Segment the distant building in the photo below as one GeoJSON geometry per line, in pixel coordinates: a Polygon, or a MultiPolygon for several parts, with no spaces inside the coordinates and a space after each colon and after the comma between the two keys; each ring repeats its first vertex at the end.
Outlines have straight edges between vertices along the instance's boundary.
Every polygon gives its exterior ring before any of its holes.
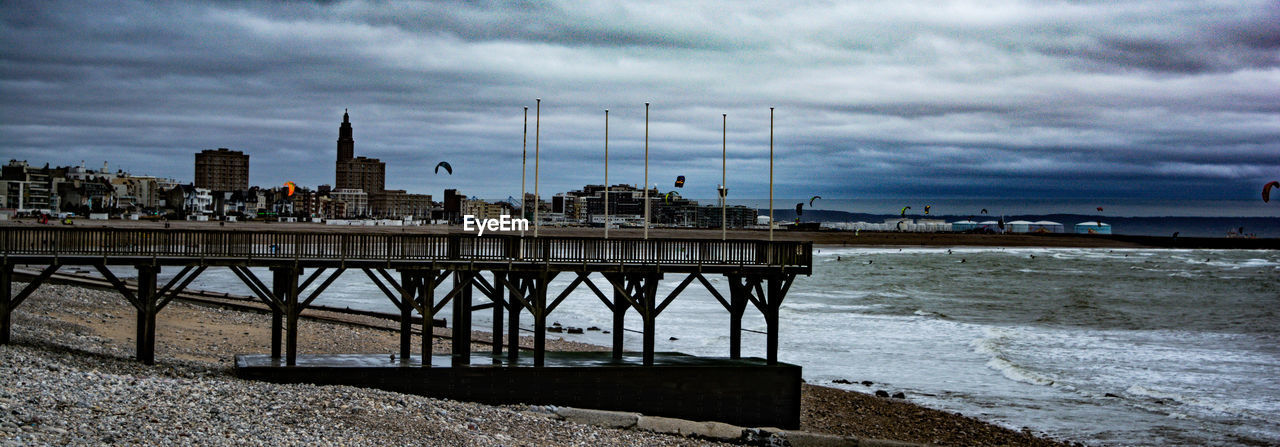
{"type": "Polygon", "coordinates": [[[368,200],[368,194],[361,190],[357,189],[340,188],[330,192],[330,197],[335,200],[340,201],[345,203],[344,215],[326,216],[329,217],[363,217],[369,215],[368,200]]]}
{"type": "Polygon", "coordinates": [[[21,212],[31,211],[48,212],[59,212],[59,201],[55,183],[60,183],[61,175],[54,175],[54,171],[48,167],[36,168],[28,165],[26,161],[10,160],[8,165],[4,166],[0,175],[0,207],[7,208],[13,208],[21,212]]]}
{"type": "Polygon", "coordinates": [[[462,211],[462,203],[467,197],[458,193],[456,189],[444,189],[443,212],[441,218],[451,223],[456,223],[461,221],[462,211]]]}
{"type": "Polygon", "coordinates": [[[385,189],[385,164],[376,158],[354,157],[354,147],[353,132],[348,113],[344,111],[343,120],[340,126],[337,144],[337,154],[334,189],[359,189],[370,195],[380,193],[385,189]]]}
{"type": "Polygon", "coordinates": [[[462,215],[471,215],[478,219],[497,219],[504,214],[509,216],[513,213],[511,208],[501,203],[489,203],[485,201],[476,199],[462,200],[462,215]]]}
{"type": "Polygon", "coordinates": [[[373,216],[388,218],[402,218],[406,216],[414,216],[418,218],[425,218],[429,217],[432,204],[430,195],[418,194],[410,194],[403,190],[386,190],[369,195],[369,207],[373,216]]]}
{"type": "Polygon", "coordinates": [[[232,151],[226,148],[220,148],[216,150],[205,150],[195,154],[195,176],[194,187],[217,191],[240,191],[247,190],[249,186],[249,156],[239,151],[232,151]]]}

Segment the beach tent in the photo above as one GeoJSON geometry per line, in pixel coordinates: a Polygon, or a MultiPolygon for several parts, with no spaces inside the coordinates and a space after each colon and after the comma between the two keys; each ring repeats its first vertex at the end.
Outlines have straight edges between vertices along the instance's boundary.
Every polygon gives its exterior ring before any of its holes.
{"type": "Polygon", "coordinates": [[[1111,225],[1097,221],[1090,221],[1088,222],[1083,222],[1075,224],[1075,232],[1078,234],[1112,234],[1111,225]]]}
{"type": "Polygon", "coordinates": [[[1022,220],[1014,220],[1006,223],[1006,228],[1008,232],[1013,233],[1027,233],[1031,231],[1031,227],[1033,224],[1033,222],[1022,220]]]}
{"type": "Polygon", "coordinates": [[[953,222],[951,225],[951,230],[953,231],[960,232],[972,230],[978,228],[978,223],[974,221],[968,220],[963,220],[961,221],[953,222]]]}
{"type": "Polygon", "coordinates": [[[1064,233],[1065,231],[1064,225],[1060,223],[1049,221],[1038,221],[1031,224],[1030,228],[1030,232],[1035,233],[1064,233]]]}

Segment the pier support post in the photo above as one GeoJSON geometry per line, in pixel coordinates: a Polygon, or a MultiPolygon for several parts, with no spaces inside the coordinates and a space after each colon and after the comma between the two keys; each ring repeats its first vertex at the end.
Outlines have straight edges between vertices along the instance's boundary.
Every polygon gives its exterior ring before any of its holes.
{"type": "Polygon", "coordinates": [[[740,275],[727,275],[730,289],[730,326],[729,330],[730,342],[730,358],[735,359],[741,359],[742,320],[748,301],[744,294],[747,292],[742,284],[740,275]]]}
{"type": "Polygon", "coordinates": [[[546,272],[540,272],[533,278],[531,303],[533,308],[531,312],[534,319],[534,367],[544,367],[545,359],[546,319],[546,298],[548,278],[546,272]]]}
{"type": "Polygon", "coordinates": [[[271,354],[272,358],[277,359],[281,358],[282,354],[283,313],[274,309],[272,311],[271,336],[271,354]]]}
{"type": "Polygon", "coordinates": [[[637,286],[637,290],[642,292],[641,301],[644,310],[641,314],[644,334],[643,361],[644,366],[654,366],[655,356],[656,318],[658,313],[656,292],[657,286],[661,279],[661,273],[655,273],[643,275],[643,282],[637,286]]]}
{"type": "Polygon", "coordinates": [[[434,341],[435,291],[439,272],[432,270],[424,277],[420,278],[416,285],[419,289],[417,293],[423,309],[422,338],[421,354],[422,358],[422,367],[431,367],[434,341]]]}
{"type": "Polygon", "coordinates": [[[399,303],[400,313],[400,336],[399,357],[401,363],[408,363],[411,355],[412,335],[411,330],[413,303],[415,299],[415,287],[413,287],[414,281],[419,280],[417,275],[401,269],[400,274],[401,295],[399,303]]]}
{"type": "Polygon", "coordinates": [[[493,303],[492,316],[492,353],[495,357],[500,356],[503,352],[503,317],[505,301],[501,299],[504,289],[500,286],[505,280],[505,276],[503,272],[496,271],[493,273],[492,292],[493,295],[491,299],[493,303]]]}
{"type": "MultiPolygon", "coordinates": [[[[299,315],[301,310],[298,301],[298,277],[301,271],[295,266],[287,267],[272,267],[274,289],[273,294],[282,302],[285,324],[285,357],[287,366],[296,366],[297,348],[297,335],[299,315]]],[[[273,344],[279,342],[273,327],[273,344]]],[[[278,348],[277,344],[273,349],[273,354],[278,348]]],[[[275,319],[273,314],[273,324],[275,319]]]]}
{"type": "MultiPolygon", "coordinates": [[[[612,353],[612,357],[614,361],[621,361],[623,355],[624,347],[625,316],[627,311],[631,306],[623,292],[614,286],[613,291],[613,319],[612,336],[613,340],[612,353]]],[[[609,279],[611,283],[622,283],[616,275],[609,279]]]]}
{"type": "Polygon", "coordinates": [[[12,287],[13,265],[6,262],[0,265],[0,345],[6,345],[10,343],[11,323],[11,307],[12,287]]]}
{"type": "Polygon", "coordinates": [[[779,309],[785,298],[786,294],[794,280],[795,274],[778,273],[768,276],[766,281],[767,297],[761,297],[762,303],[761,310],[766,321],[767,329],[767,364],[772,365],[777,365],[779,344],[779,309]]]}
{"type": "Polygon", "coordinates": [[[523,307],[521,303],[524,291],[524,280],[514,273],[508,273],[507,280],[512,286],[508,289],[507,307],[508,319],[507,327],[508,333],[508,345],[507,358],[510,366],[515,366],[519,358],[520,334],[519,335],[520,315],[523,307]],[[513,289],[520,291],[520,293],[510,290],[513,289]]]}
{"type": "Polygon", "coordinates": [[[470,365],[471,337],[470,322],[471,318],[472,292],[474,271],[460,271],[454,273],[454,287],[458,292],[453,299],[453,313],[454,325],[453,330],[452,363],[453,367],[461,367],[470,365]]]}
{"type": "Polygon", "coordinates": [[[138,360],[147,365],[154,365],[155,330],[156,326],[157,302],[158,298],[156,285],[157,281],[157,275],[161,268],[153,265],[138,265],[137,269],[138,273],[137,297],[136,354],[138,360]]]}

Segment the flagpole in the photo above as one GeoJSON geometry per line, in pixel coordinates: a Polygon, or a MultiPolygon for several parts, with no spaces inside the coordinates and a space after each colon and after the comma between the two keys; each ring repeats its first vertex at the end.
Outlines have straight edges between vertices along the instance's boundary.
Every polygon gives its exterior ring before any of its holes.
{"type": "Polygon", "coordinates": [[[769,199],[769,233],[770,241],[773,241],[774,215],[773,195],[774,177],[774,107],[770,107],[770,170],[769,199]]]}
{"type": "Polygon", "coordinates": [[[534,219],[535,221],[534,234],[535,239],[539,236],[540,220],[539,170],[540,162],[540,98],[537,98],[536,110],[535,133],[535,205],[534,219]]]}
{"type": "Polygon", "coordinates": [[[722,114],[722,179],[720,195],[720,199],[722,206],[722,240],[727,240],[727,222],[726,209],[727,187],[727,114],[722,114]]]}
{"type": "Polygon", "coordinates": [[[605,108],[605,139],[604,148],[605,154],[604,169],[604,226],[604,238],[608,240],[609,228],[609,216],[608,201],[609,197],[608,160],[609,155],[608,146],[609,124],[609,110],[605,108]]]}
{"type": "Polygon", "coordinates": [[[644,179],[643,188],[644,186],[643,199],[645,204],[644,229],[644,239],[648,239],[650,215],[650,204],[648,196],[648,171],[649,149],[649,109],[650,103],[646,102],[645,121],[645,154],[644,179]]]}
{"type": "MultiPolygon", "coordinates": [[[[524,128],[522,142],[522,165],[521,188],[521,218],[524,219],[528,217],[525,194],[526,182],[527,160],[527,106],[524,106],[524,128]]],[[[525,236],[525,231],[528,225],[522,225],[520,232],[521,239],[525,236]]]]}

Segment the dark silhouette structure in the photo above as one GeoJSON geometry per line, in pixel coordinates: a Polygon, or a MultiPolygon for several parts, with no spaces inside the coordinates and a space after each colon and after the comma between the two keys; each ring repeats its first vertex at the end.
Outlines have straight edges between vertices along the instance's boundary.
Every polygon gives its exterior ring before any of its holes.
{"type": "Polygon", "coordinates": [[[339,129],[339,137],[337,141],[337,155],[335,179],[335,189],[360,189],[371,196],[384,191],[385,187],[385,163],[376,158],[354,157],[354,145],[353,132],[348,113],[344,111],[343,120],[339,129]]]}

